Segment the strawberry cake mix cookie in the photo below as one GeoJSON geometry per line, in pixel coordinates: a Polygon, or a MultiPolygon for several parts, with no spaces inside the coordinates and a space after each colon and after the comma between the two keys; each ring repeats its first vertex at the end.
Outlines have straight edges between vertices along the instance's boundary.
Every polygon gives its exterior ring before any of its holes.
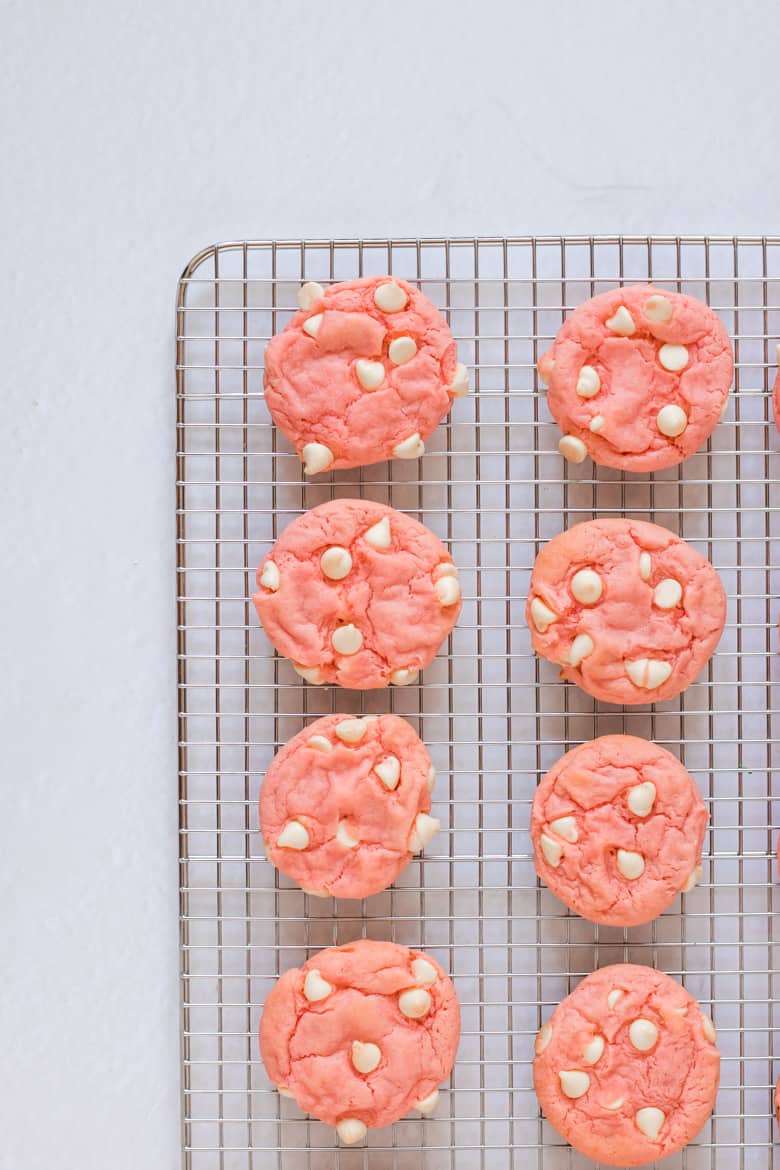
{"type": "Polygon", "coordinates": [[[431,661],[455,624],[461,607],[458,573],[449,554],[438,538],[419,522],[387,506],[367,500],[337,499],[312,509],[291,523],[259,566],[254,604],[267,634],[278,651],[292,661],[298,673],[311,683],[336,683],[344,687],[369,689],[412,683],[431,661]]]}
{"type": "Polygon", "coordinates": [[[777,347],[777,359],[778,369],[774,383],[773,394],[773,410],[775,425],[780,432],[780,344],[777,347]]]}
{"type": "Polygon", "coordinates": [[[665,974],[643,966],[624,964],[605,967],[586,977],[558,1007],[539,1033],[535,1042],[534,1082],[540,1105],[549,1122],[577,1151],[601,1164],[628,1168],[653,1162],[683,1148],[695,1137],[712,1113],[719,1083],[720,1061],[714,1025],[695,1000],[682,986],[665,974]]]}
{"type": "Polygon", "coordinates": [[[427,750],[408,722],[392,714],[359,718],[335,714],[319,719],[294,736],[276,755],[265,776],[260,795],[261,828],[269,860],[311,894],[361,899],[385,889],[437,832],[441,823],[430,815],[431,791],[435,775],[427,750]]]}
{"type": "Polygon", "coordinates": [[[467,369],[456,360],[456,346],[445,318],[417,288],[398,278],[381,276],[334,284],[326,289],[313,281],[302,286],[299,295],[300,309],[281,333],[271,339],[265,351],[265,399],[275,423],[295,447],[307,474],[364,465],[391,458],[412,459],[424,454],[424,441],[448,413],[454,397],[466,394],[468,387],[467,369]]]}
{"type": "Polygon", "coordinates": [[[650,922],[668,907],[678,894],[692,889],[701,876],[701,851],[709,815],[695,783],[678,759],[668,751],[641,738],[624,735],[606,735],[572,749],[557,762],[540,783],[532,805],[531,830],[537,873],[554,894],[571,909],[592,922],[625,927],[650,922]]]}
{"type": "Polygon", "coordinates": [[[726,616],[726,597],[719,577],[707,559],[680,538],[653,523],[623,519],[598,519],[580,523],[551,540],[538,554],[532,573],[526,614],[535,652],[561,666],[561,678],[575,682],[597,700],[626,705],[657,702],[677,695],[693,681],[710,658],[721,636],[726,616]]]}
{"type": "Polygon", "coordinates": [[[437,962],[425,954],[394,943],[363,940],[321,951],[301,967],[286,971],[267,997],[260,1026],[261,1053],[268,1076],[282,1094],[294,1098],[302,1110],[335,1127],[342,1142],[350,1144],[363,1140],[368,1129],[389,1125],[414,1109],[426,1114],[435,1108],[439,1086],[451,1073],[461,1032],[456,989],[437,962]]]}
{"type": "Polygon", "coordinates": [[[687,295],[643,285],[616,289],[596,296],[577,308],[564,322],[551,349],[537,363],[541,379],[549,385],[548,402],[551,413],[565,434],[558,447],[566,458],[579,464],[589,455],[598,464],[636,472],[651,471],[677,464],[698,450],[710,436],[725,410],[733,373],[733,360],[729,338],[721,321],[707,305],[687,295]]]}

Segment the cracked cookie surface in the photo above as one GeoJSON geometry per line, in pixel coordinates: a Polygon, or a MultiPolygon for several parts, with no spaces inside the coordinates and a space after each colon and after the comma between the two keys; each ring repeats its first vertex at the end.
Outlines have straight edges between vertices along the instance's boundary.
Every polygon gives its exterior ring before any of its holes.
{"type": "Polygon", "coordinates": [[[647,285],[623,287],[602,293],[581,305],[566,318],[552,346],[538,361],[539,375],[548,386],[548,407],[564,434],[558,447],[567,459],[581,463],[588,454],[598,464],[631,471],[652,471],[679,463],[703,446],[724,413],[734,370],[730,339],[720,319],[708,306],[692,297],[647,285]]]}
{"type": "Polygon", "coordinates": [[[714,1025],[695,1000],[681,985],[665,974],[643,966],[623,964],[603,968],[586,977],[558,1007],[535,1039],[534,1084],[543,1111],[549,1122],[577,1151],[603,1164],[623,1167],[645,1165],[683,1148],[696,1136],[712,1112],[719,1083],[720,1062],[714,1025]]]}
{"type": "Polygon", "coordinates": [[[424,451],[424,442],[450,410],[454,398],[468,392],[467,368],[456,361],[456,346],[444,316],[420,290],[399,278],[380,276],[333,284],[326,288],[309,281],[298,294],[301,307],[284,329],[270,340],[265,352],[264,397],[275,423],[295,447],[307,473],[366,465],[385,459],[419,457],[424,451]]]}
{"type": "Polygon", "coordinates": [[[266,999],[260,1026],[261,1054],[269,1077],[280,1091],[294,1098],[302,1109],[336,1128],[347,1144],[361,1139],[368,1128],[387,1126],[415,1108],[427,1113],[435,1107],[439,1085],[449,1076],[455,1059],[460,1033],[459,1006],[454,986],[436,961],[428,955],[391,942],[363,940],[318,952],[303,965],[283,974],[266,999]]]}
{"type": "Polygon", "coordinates": [[[655,702],[676,696],[694,680],[714,652],[725,624],[726,598],[720,578],[707,559],[675,534],[649,522],[620,519],[601,519],[579,523],[548,542],[538,554],[532,572],[526,614],[535,652],[561,666],[561,678],[574,682],[598,700],[629,705],[655,702]]]}
{"type": "Polygon", "coordinates": [[[443,544],[424,525],[392,508],[367,500],[343,499],[327,502],[305,513],[290,524],[258,568],[254,604],[265,631],[279,653],[290,659],[302,676],[312,683],[336,683],[344,687],[368,689],[412,683],[431,661],[456,622],[461,606],[457,569],[443,544]]]}
{"type": "Polygon", "coordinates": [[[260,793],[261,828],[269,861],[310,893],[345,898],[364,898],[385,889],[438,831],[439,821],[430,816],[432,784],[435,776],[427,749],[407,721],[392,714],[361,718],[336,714],[312,722],[278,751],[266,773],[260,793]]]}
{"type": "Polygon", "coordinates": [[[534,797],[531,816],[531,832],[537,873],[554,894],[572,910],[593,922],[625,927],[650,922],[666,909],[680,892],[693,888],[701,874],[701,851],[708,818],[706,808],[695,782],[677,758],[663,748],[635,736],[608,735],[577,746],[562,757],[543,778],[534,797]]]}

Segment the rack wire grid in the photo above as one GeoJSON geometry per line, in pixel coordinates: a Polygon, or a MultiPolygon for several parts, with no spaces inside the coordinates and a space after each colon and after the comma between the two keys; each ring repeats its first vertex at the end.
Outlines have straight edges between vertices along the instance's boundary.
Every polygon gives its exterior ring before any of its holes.
{"type": "Polygon", "coordinates": [[[183,1152],[185,1170],[358,1170],[482,1170],[486,1167],[572,1170],[593,1165],[572,1151],[542,1118],[532,1086],[533,1036],[555,1006],[589,971],[614,961],[647,964],[680,979],[715,1018],[722,1057],[721,1086],[713,1118],[691,1147],[663,1163],[667,1170],[759,1170],[774,1165],[772,1102],[774,1040],[778,1026],[771,773],[780,752],[778,643],[780,440],[771,421],[770,370],[780,326],[780,238],[501,238],[374,241],[233,242],[207,248],[189,263],[178,286],[177,465],[183,1152]],[[322,948],[363,936],[391,939],[430,951],[452,975],[462,1004],[462,1040],[455,1068],[434,1115],[370,1132],[365,1147],[339,1148],[333,1132],[275,1093],[260,1062],[256,1031],[265,997],[280,973],[322,948]],[[306,685],[270,647],[250,604],[256,565],[283,528],[305,508],[342,496],[366,496],[422,519],[450,548],[460,570],[465,606],[450,640],[416,686],[363,693],[306,685]],[[305,479],[296,456],[271,423],[261,394],[264,345],[290,318],[302,280],[334,281],[388,271],[413,281],[447,314],[473,386],[431,438],[420,463],[399,461],[305,479]],[[684,536],[713,561],[728,591],[728,624],[716,654],[699,679],[674,701],[627,709],[596,703],[533,655],[523,615],[530,570],[541,544],[577,520],[614,514],[652,520],[684,536]],[[709,301],[734,339],[736,374],[728,411],[706,448],[677,467],[648,476],[564,463],[534,367],[569,309],[616,284],[647,281],[709,301]],[[530,803],[541,775],[565,750],[596,735],[622,731],[650,738],[677,753],[700,785],[710,812],[702,883],[653,923],[626,930],[596,926],[570,913],[536,880],[528,832],[530,803]],[[311,899],[265,862],[256,809],[260,780],[274,752],[310,719],[333,712],[397,712],[409,719],[429,747],[438,774],[433,809],[444,829],[387,892],[361,902],[311,899]]]}

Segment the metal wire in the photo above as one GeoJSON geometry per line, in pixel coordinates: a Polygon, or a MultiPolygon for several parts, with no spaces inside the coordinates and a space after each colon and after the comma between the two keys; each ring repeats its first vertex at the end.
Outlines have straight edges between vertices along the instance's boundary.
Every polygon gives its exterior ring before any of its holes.
{"type": "Polygon", "coordinates": [[[185,1170],[320,1170],[325,1167],[460,1170],[490,1166],[566,1170],[587,1166],[541,1119],[531,1080],[532,1037],[557,1002],[589,971],[614,961],[646,962],[679,978],[715,1017],[723,1061],[717,1111],[694,1145],[663,1164],[666,1170],[755,1170],[774,1164],[771,1090],[778,995],[772,908],[774,881],[772,773],[780,755],[777,631],[780,560],[780,440],[771,422],[770,371],[780,327],[780,238],[549,238],[535,239],[231,242],[203,250],[180,278],[177,314],[177,504],[183,1153],[185,1170]],[[256,1035],[262,1001],[280,973],[317,949],[366,935],[430,949],[453,975],[463,1006],[463,1038],[456,1068],[434,1116],[370,1133],[367,1148],[338,1149],[332,1132],[271,1090],[259,1058],[256,1035]],[[270,649],[249,602],[260,554],[296,514],[331,497],[359,495],[377,499],[418,517],[450,545],[460,568],[465,602],[461,622],[420,686],[365,694],[307,686],[270,649]],[[433,436],[420,466],[397,462],[303,481],[298,461],[267,418],[261,384],[264,344],[289,318],[301,280],[335,280],[390,271],[414,281],[447,313],[474,388],[433,436]],[[595,703],[533,656],[522,613],[533,557],[547,539],[584,516],[617,514],[656,520],[688,539],[714,562],[729,593],[728,625],[718,652],[700,679],[673,702],[627,710],[595,703]],[[709,300],[736,341],[735,394],[708,448],[678,467],[647,477],[563,463],[534,367],[569,309],[605,287],[647,280],[709,300]],[[622,730],[651,738],[677,752],[700,785],[710,811],[703,883],[654,923],[627,931],[595,926],[568,913],[535,879],[528,834],[529,803],[540,777],[563,751],[595,735],[622,730]],[[266,864],[257,825],[256,803],[261,777],[275,750],[309,719],[333,711],[402,713],[429,745],[438,773],[433,805],[446,829],[389,891],[360,903],[312,900],[266,864]]]}

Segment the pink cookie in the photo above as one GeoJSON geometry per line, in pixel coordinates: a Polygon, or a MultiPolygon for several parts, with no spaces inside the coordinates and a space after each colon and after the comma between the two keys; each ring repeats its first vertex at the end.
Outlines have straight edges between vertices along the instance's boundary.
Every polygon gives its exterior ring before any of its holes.
{"type": "Polygon", "coordinates": [[[436,1106],[439,1085],[451,1072],[458,1046],[460,1030],[459,1005],[453,984],[431,957],[395,943],[365,940],[318,952],[299,969],[287,970],[267,997],[260,1026],[261,1052],[268,1076],[282,1094],[293,1097],[302,1109],[335,1128],[346,1145],[362,1140],[368,1128],[387,1126],[414,1109],[427,1114],[436,1106]]]}
{"type": "Polygon", "coordinates": [[[773,394],[773,410],[775,425],[780,432],[780,344],[777,347],[777,355],[778,369],[774,383],[773,394]]]}
{"type": "Polygon", "coordinates": [[[561,678],[573,681],[598,700],[626,705],[656,702],[676,696],[694,680],[711,656],[722,633],[726,612],[725,592],[716,572],[702,555],[668,530],[647,522],[618,519],[599,519],[580,523],[551,540],[538,554],[532,573],[526,615],[535,652],[561,665],[561,678]]]}
{"type": "Polygon", "coordinates": [[[393,458],[415,459],[424,453],[424,442],[450,410],[453,397],[466,394],[468,386],[467,368],[456,361],[456,348],[448,324],[432,303],[414,285],[387,275],[334,284],[326,289],[310,281],[299,292],[300,309],[281,333],[271,339],[265,353],[265,400],[276,424],[295,447],[308,475],[335,468],[348,468],[393,458]]]}
{"type": "Polygon", "coordinates": [[[337,683],[343,687],[371,689],[393,684],[404,685],[416,681],[419,671],[430,663],[457,620],[461,606],[457,571],[445,547],[428,529],[415,520],[384,505],[365,500],[337,499],[312,509],[290,524],[257,570],[258,591],[253,598],[261,622],[277,650],[292,661],[299,674],[311,683],[337,683]]]}
{"type": "Polygon", "coordinates": [[[606,735],[572,749],[558,761],[539,784],[532,807],[531,828],[536,869],[541,879],[569,908],[593,922],[626,927],[653,921],[681,892],[691,890],[701,876],[701,852],[708,816],[703,801],[691,776],[673,754],[641,738],[624,735],[606,735]]]}
{"type": "Polygon", "coordinates": [[[535,1042],[534,1081],[541,1108],[550,1123],[577,1151],[601,1164],[631,1167],[653,1162],[683,1148],[694,1138],[712,1113],[719,1082],[720,1061],[714,1025],[695,1000],[682,986],[665,974],[642,966],[623,964],[605,967],[586,977],[558,1007],[539,1033],[535,1042]]]}
{"type": "Polygon", "coordinates": [[[776,1085],[774,1100],[775,1115],[779,1128],[780,1126],[780,1081],[779,1079],[776,1085]]]}
{"type": "Polygon", "coordinates": [[[427,750],[408,722],[392,714],[359,718],[336,714],[317,720],[293,737],[276,755],[265,776],[260,797],[261,828],[270,861],[310,893],[346,898],[362,898],[386,889],[438,830],[440,821],[430,816],[430,792],[435,776],[427,750]]]}
{"type": "Polygon", "coordinates": [[[728,335],[719,318],[708,306],[691,297],[646,285],[611,290],[587,301],[567,317],[551,349],[538,361],[540,377],[549,384],[548,408],[565,434],[558,446],[565,457],[579,464],[589,455],[598,464],[633,471],[651,471],[677,464],[698,450],[706,442],[725,410],[733,372],[733,359],[728,335]]]}

